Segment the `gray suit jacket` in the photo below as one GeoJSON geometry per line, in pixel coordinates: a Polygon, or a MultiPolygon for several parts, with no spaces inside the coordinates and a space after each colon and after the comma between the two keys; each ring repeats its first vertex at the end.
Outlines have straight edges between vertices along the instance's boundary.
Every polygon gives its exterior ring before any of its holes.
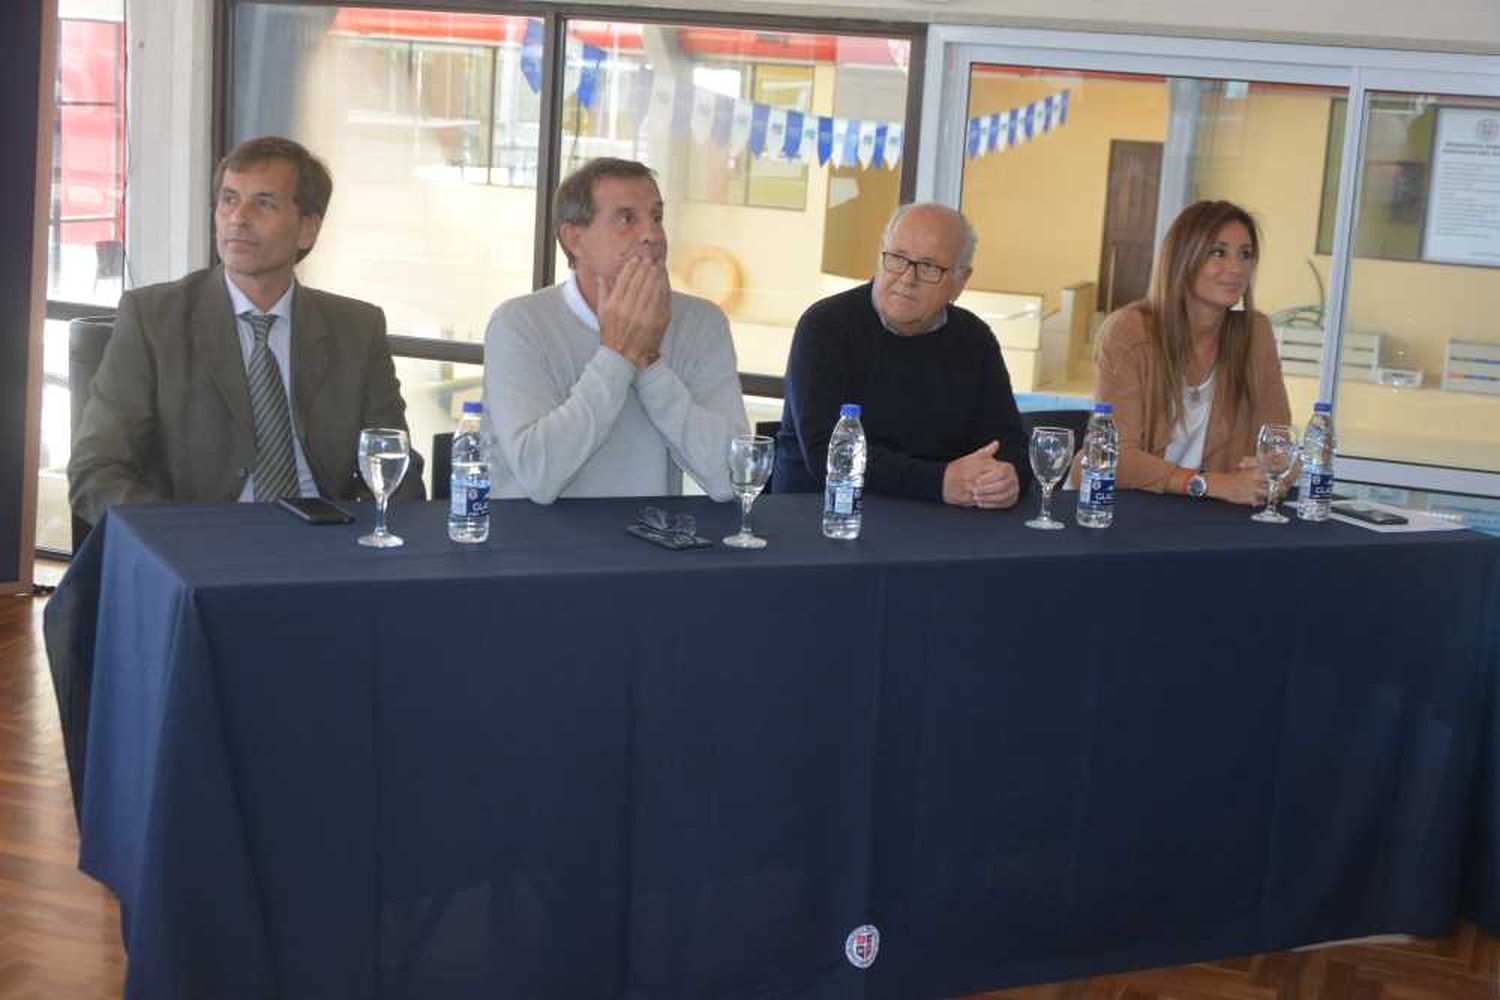
{"type": "MultiPolygon", "coordinates": [[[[255,441],[246,370],[222,268],[215,266],[175,281],[126,292],[121,298],[115,328],[94,378],[68,466],[71,504],[80,517],[95,524],[110,504],[160,501],[198,503],[234,502],[255,463],[255,441]]],[[[371,304],[298,285],[293,297],[291,398],[300,444],[321,494],[335,500],[367,495],[356,469],[359,431],[368,426],[406,427],[403,401],[386,339],[384,313],[371,304]]],[[[415,455],[397,497],[422,497],[420,456],[415,455]]]]}

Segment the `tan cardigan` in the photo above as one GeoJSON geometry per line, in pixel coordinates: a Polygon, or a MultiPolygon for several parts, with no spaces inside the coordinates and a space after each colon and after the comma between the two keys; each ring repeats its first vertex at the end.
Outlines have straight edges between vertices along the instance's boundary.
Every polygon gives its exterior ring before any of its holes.
{"type": "MultiPolygon", "coordinates": [[[[1149,401],[1154,398],[1158,372],[1143,312],[1131,306],[1112,312],[1098,331],[1096,352],[1097,372],[1095,399],[1112,403],[1121,442],[1116,487],[1183,494],[1191,474],[1162,458],[1173,434],[1164,414],[1148,412],[1149,401]]],[[[1290,409],[1269,320],[1258,311],[1253,317],[1249,380],[1257,403],[1253,408],[1215,393],[1206,432],[1202,469],[1207,472],[1233,470],[1242,458],[1255,456],[1258,431],[1263,422],[1290,423],[1290,409]]]]}

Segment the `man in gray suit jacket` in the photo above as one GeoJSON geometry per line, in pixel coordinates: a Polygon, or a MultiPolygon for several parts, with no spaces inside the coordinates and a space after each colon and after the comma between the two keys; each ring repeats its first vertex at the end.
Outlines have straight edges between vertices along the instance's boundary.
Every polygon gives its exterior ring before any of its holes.
{"type": "MultiPolygon", "coordinates": [[[[359,431],[370,426],[405,428],[404,405],[387,342],[383,312],[375,305],[302,286],[294,280],[294,268],[315,243],[333,186],[325,166],[295,141],[270,137],[243,142],[220,161],[214,179],[216,245],[222,264],[176,281],[137,289],[122,295],[114,330],[94,379],[69,462],[70,497],[74,510],[92,524],[114,503],[267,501],[286,494],[351,499],[364,491],[356,466],[359,431]]],[[[421,498],[421,461],[416,454],[397,497],[421,498]]]]}

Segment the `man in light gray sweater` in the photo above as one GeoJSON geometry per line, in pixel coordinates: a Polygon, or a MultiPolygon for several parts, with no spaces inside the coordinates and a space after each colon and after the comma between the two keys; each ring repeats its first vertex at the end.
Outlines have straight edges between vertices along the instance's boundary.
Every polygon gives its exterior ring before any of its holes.
{"type": "Polygon", "coordinates": [[[503,303],[491,317],[485,339],[485,404],[492,444],[492,481],[495,494],[549,503],[559,497],[652,496],[680,493],[683,469],[716,501],[732,498],[726,452],[731,437],[749,432],[727,320],[710,302],[670,290],[665,263],[667,242],[662,225],[663,203],[651,169],[639,163],[616,159],[594,159],[562,181],[554,199],[557,236],[572,269],[564,283],[503,303]]]}

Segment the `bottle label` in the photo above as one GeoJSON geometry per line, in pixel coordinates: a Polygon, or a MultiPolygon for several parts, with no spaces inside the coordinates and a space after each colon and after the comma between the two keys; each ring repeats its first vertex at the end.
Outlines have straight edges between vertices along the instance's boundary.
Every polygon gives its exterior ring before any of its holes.
{"type": "Polygon", "coordinates": [[[1079,504],[1099,506],[1112,506],[1114,501],[1115,477],[1091,472],[1085,476],[1080,488],[1079,504]]]}
{"type": "Polygon", "coordinates": [[[825,511],[838,515],[862,514],[862,487],[847,483],[828,483],[825,493],[825,511]]]}
{"type": "Polygon", "coordinates": [[[480,517],[489,515],[489,483],[482,481],[475,483],[467,483],[456,479],[452,484],[450,496],[450,515],[456,517],[480,517]]]}
{"type": "Polygon", "coordinates": [[[1323,472],[1314,472],[1309,475],[1309,494],[1312,499],[1317,501],[1330,500],[1333,492],[1334,477],[1331,473],[1323,472]]]}

